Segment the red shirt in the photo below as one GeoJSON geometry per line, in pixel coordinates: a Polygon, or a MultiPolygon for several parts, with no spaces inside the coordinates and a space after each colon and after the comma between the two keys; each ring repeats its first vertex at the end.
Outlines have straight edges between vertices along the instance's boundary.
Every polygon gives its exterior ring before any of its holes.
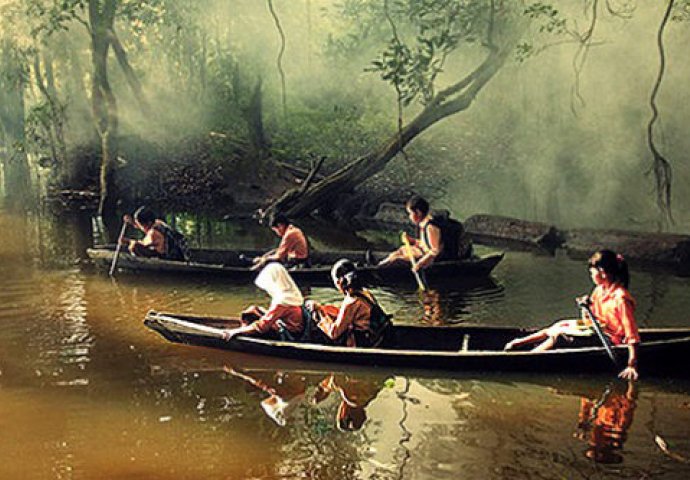
{"type": "Polygon", "coordinates": [[[605,333],[609,336],[613,344],[617,345],[624,344],[636,344],[640,343],[640,338],[634,315],[635,305],[635,301],[631,295],[625,288],[617,284],[615,284],[606,290],[601,286],[596,287],[592,293],[591,298],[592,303],[591,308],[593,313],[596,317],[605,333]]]}
{"type": "Polygon", "coordinates": [[[308,244],[304,233],[297,227],[291,224],[287,228],[276,251],[276,256],[281,263],[291,259],[306,259],[308,256],[308,244]]]}
{"type": "Polygon", "coordinates": [[[287,330],[292,333],[299,333],[303,330],[304,322],[302,312],[302,308],[299,306],[278,305],[269,309],[260,319],[253,323],[254,327],[258,333],[265,333],[271,330],[278,331],[277,321],[282,320],[287,330]]]}

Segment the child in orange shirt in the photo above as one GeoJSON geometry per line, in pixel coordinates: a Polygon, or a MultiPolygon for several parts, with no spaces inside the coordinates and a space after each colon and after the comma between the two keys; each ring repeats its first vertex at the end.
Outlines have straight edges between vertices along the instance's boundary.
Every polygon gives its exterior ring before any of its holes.
{"type": "MultiPolygon", "coordinates": [[[[641,341],[634,316],[635,300],[628,291],[629,277],[627,264],[622,256],[610,250],[602,250],[595,253],[589,260],[589,272],[595,287],[590,296],[578,299],[578,303],[584,301],[590,304],[592,312],[613,345],[628,345],[628,366],[620,372],[619,377],[634,380],[638,379],[637,364],[637,346],[641,341]]],[[[550,327],[525,337],[516,339],[506,344],[505,349],[509,350],[532,343],[543,342],[532,351],[544,351],[552,348],[559,337],[592,335],[591,321],[585,313],[579,320],[566,320],[558,322],[550,327]]]]}
{"type": "Polygon", "coordinates": [[[291,223],[285,215],[279,213],[270,217],[269,224],[274,233],[281,238],[279,246],[275,249],[270,251],[259,257],[254,258],[252,269],[256,270],[273,261],[279,262],[289,268],[301,266],[306,267],[310,267],[309,254],[309,247],[307,239],[303,231],[291,223]]]}
{"type": "Polygon", "coordinates": [[[334,344],[341,344],[351,347],[373,347],[379,345],[383,338],[383,330],[375,331],[372,327],[372,315],[383,313],[371,292],[363,287],[355,266],[350,260],[342,259],[333,265],[331,272],[332,279],[337,289],[345,296],[339,308],[333,305],[320,305],[313,301],[308,301],[306,307],[311,310],[315,323],[318,328],[317,335],[325,337],[316,340],[334,344]],[[319,330],[322,335],[318,334],[319,330]]]}

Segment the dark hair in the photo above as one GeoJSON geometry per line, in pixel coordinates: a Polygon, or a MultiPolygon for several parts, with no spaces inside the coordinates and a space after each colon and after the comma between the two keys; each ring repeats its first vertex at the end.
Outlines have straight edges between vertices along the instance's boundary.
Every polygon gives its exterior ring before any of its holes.
{"type": "Polygon", "coordinates": [[[422,197],[417,195],[413,195],[406,203],[406,207],[411,210],[415,211],[419,211],[424,217],[429,213],[430,207],[428,202],[422,197]]]}
{"type": "Polygon", "coordinates": [[[275,213],[270,216],[269,221],[269,225],[271,228],[276,227],[280,225],[288,225],[291,223],[290,222],[286,215],[285,215],[281,213],[275,213]]]}
{"type": "Polygon", "coordinates": [[[601,250],[594,253],[589,260],[589,267],[598,268],[605,272],[613,283],[620,283],[624,288],[628,288],[630,278],[627,264],[622,255],[616,253],[610,250],[601,250]]]}
{"type": "Polygon", "coordinates": [[[154,223],[156,219],[156,216],[153,211],[144,206],[141,206],[135,211],[133,216],[135,221],[143,225],[148,225],[154,223]]]}
{"type": "Polygon", "coordinates": [[[356,268],[353,262],[348,259],[339,259],[333,266],[331,270],[331,276],[335,285],[339,280],[343,289],[361,290],[363,287],[362,283],[359,278],[356,268]]]}

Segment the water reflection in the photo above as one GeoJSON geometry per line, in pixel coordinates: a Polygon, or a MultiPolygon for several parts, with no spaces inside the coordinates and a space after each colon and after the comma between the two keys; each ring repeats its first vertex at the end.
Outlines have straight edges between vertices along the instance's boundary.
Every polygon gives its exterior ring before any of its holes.
{"type": "Polygon", "coordinates": [[[396,297],[398,305],[402,302],[402,306],[397,308],[396,317],[413,318],[427,325],[447,325],[465,322],[471,317],[491,304],[502,301],[504,294],[504,288],[489,277],[458,282],[426,290],[422,292],[398,289],[394,291],[387,289],[388,294],[396,297]]]}
{"type": "Polygon", "coordinates": [[[578,424],[579,431],[576,437],[587,442],[588,446],[584,452],[585,456],[599,463],[612,464],[622,463],[623,457],[620,452],[627,438],[628,431],[632,424],[638,395],[636,382],[615,382],[608,385],[598,399],[582,397],[581,401],[578,424]]]}
{"type": "Polygon", "coordinates": [[[261,408],[267,416],[280,426],[285,426],[299,404],[316,406],[325,402],[330,396],[334,396],[338,402],[334,416],[334,424],[340,431],[353,431],[360,430],[367,419],[366,407],[373,401],[384,386],[388,376],[361,377],[340,373],[331,373],[326,375],[284,371],[261,371],[239,370],[227,365],[224,370],[233,376],[245,381],[268,395],[260,401],[261,408]]]}
{"type": "MultiPolygon", "coordinates": [[[[690,456],[690,384],[677,379],[643,379],[641,390],[629,392],[625,383],[605,393],[608,377],[567,377],[379,370],[281,360],[171,344],[144,328],[140,322],[148,308],[214,315],[233,315],[246,305],[267,300],[253,285],[234,285],[189,278],[123,276],[115,283],[80,264],[90,227],[67,217],[12,216],[0,211],[0,408],[2,428],[0,478],[385,478],[586,478],[615,476],[629,478],[688,478],[690,467],[661,452],[655,441],[656,434],[668,441],[670,452],[690,456]],[[225,366],[244,376],[229,373],[225,366]]],[[[466,322],[511,325],[538,325],[573,312],[572,297],[592,288],[582,264],[562,257],[540,257],[510,252],[495,272],[495,281],[437,289],[422,297],[415,291],[375,289],[376,297],[401,324],[466,322]]],[[[681,326],[688,322],[690,279],[634,272],[632,285],[641,314],[649,326],[681,326]]],[[[232,247],[235,243],[274,242],[272,234],[207,222],[192,225],[200,242],[232,247]]],[[[323,302],[341,301],[336,289],[313,287],[309,296],[323,302]]]]}

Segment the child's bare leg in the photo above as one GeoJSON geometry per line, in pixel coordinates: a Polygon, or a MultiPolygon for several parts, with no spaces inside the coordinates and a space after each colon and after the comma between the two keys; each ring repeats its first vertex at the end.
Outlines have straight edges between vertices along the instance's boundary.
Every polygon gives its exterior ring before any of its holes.
{"type": "Polygon", "coordinates": [[[395,263],[407,261],[405,254],[401,248],[391,253],[385,258],[376,265],[380,267],[385,267],[395,263]]]}
{"type": "Polygon", "coordinates": [[[557,338],[557,336],[548,336],[548,338],[543,342],[532,350],[534,352],[541,352],[552,349],[554,346],[556,342],[557,338]]]}
{"type": "Polygon", "coordinates": [[[504,350],[509,350],[521,347],[522,346],[538,342],[548,338],[547,330],[541,330],[527,336],[515,339],[509,342],[505,345],[504,350]]]}

